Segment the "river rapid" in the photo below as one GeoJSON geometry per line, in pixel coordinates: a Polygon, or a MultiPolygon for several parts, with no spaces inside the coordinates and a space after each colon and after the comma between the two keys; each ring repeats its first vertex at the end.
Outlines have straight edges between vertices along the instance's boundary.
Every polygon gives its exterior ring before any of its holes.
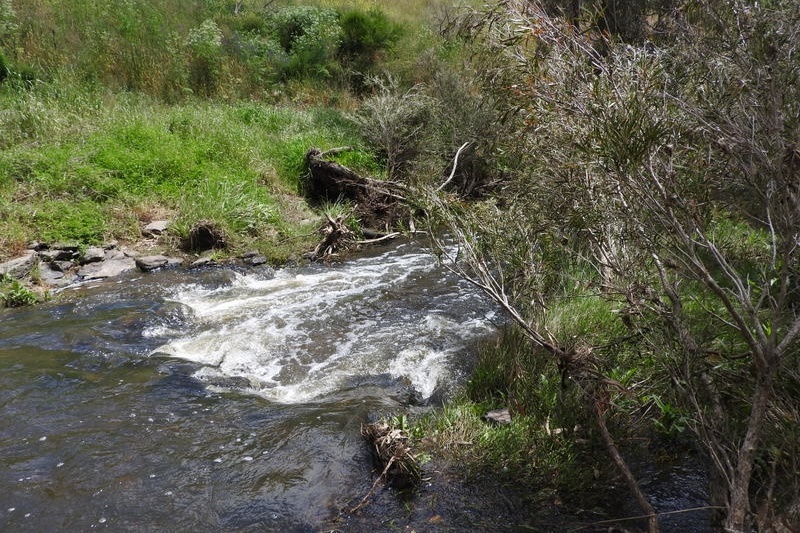
{"type": "Polygon", "coordinates": [[[141,274],[68,290],[68,298],[30,308],[0,311],[0,531],[316,531],[369,491],[372,481],[370,456],[358,432],[363,421],[444,397],[463,380],[477,340],[494,332],[495,310],[479,293],[438,266],[430,254],[414,244],[403,244],[339,265],[272,270],[213,268],[141,274]]]}
{"type": "MultiPolygon", "coordinates": [[[[278,270],[211,267],[138,274],[66,289],[65,297],[35,307],[0,311],[0,531],[17,532],[226,532],[531,531],[608,530],[579,527],[598,518],[639,514],[623,487],[608,491],[608,509],[562,517],[553,501],[530,492],[502,486],[491,479],[463,481],[456,470],[438,471],[431,465],[420,491],[409,497],[381,487],[358,515],[347,514],[370,490],[375,474],[369,451],[360,434],[361,424],[391,414],[422,411],[440,403],[466,381],[479,341],[495,334],[502,320],[496,307],[469,284],[445,271],[428,251],[412,242],[373,250],[369,255],[334,266],[316,265],[278,270]]],[[[695,465],[645,470],[643,484],[661,511],[698,506],[705,502],[704,477],[695,465]]],[[[706,531],[706,516],[665,516],[663,531],[706,531]]]]}

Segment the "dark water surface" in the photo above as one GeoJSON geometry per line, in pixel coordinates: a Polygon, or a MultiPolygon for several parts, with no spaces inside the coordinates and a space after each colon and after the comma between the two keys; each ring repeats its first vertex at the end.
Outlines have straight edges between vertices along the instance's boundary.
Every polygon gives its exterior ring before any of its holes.
{"type": "Polygon", "coordinates": [[[493,330],[494,310],[479,295],[438,268],[430,256],[409,244],[337,267],[313,267],[279,272],[220,269],[173,272],[127,278],[80,289],[65,303],[51,303],[29,309],[0,311],[0,511],[0,528],[4,531],[256,531],[311,531],[320,529],[343,508],[369,491],[372,466],[358,430],[367,417],[398,410],[412,398],[440,395],[460,379],[468,346],[493,330]]]}
{"type": "Polygon", "coordinates": [[[396,412],[421,399],[444,397],[464,379],[476,341],[495,332],[496,310],[469,286],[442,271],[424,250],[408,243],[343,265],[271,271],[226,269],[183,270],[135,276],[69,290],[70,298],[28,309],[0,311],[0,532],[123,531],[147,532],[288,531],[553,531],[570,530],[555,513],[538,514],[535,505],[490,483],[475,485],[435,475],[413,502],[405,501],[390,490],[380,490],[361,516],[336,520],[342,509],[353,507],[372,486],[372,463],[359,433],[361,423],[379,415],[396,412]]]}

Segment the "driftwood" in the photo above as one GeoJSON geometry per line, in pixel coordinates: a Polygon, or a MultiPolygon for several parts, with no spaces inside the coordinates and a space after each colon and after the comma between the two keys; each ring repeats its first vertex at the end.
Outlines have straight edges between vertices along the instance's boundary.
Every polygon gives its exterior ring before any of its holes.
{"type": "Polygon", "coordinates": [[[314,250],[308,256],[309,259],[316,261],[333,255],[340,250],[345,250],[356,243],[353,232],[347,226],[344,221],[347,216],[344,214],[332,219],[326,212],[325,216],[327,221],[319,230],[323,237],[321,241],[314,250]]]}
{"type": "Polygon", "coordinates": [[[346,200],[356,206],[354,214],[366,227],[393,227],[398,220],[409,218],[405,195],[406,189],[402,184],[363,176],[343,165],[325,158],[348,148],[339,148],[324,152],[313,147],[305,154],[310,176],[306,186],[306,196],[315,203],[335,202],[346,200]]]}
{"type": "Polygon", "coordinates": [[[380,482],[384,481],[391,486],[402,489],[415,486],[421,481],[422,477],[421,469],[418,462],[412,453],[408,442],[409,438],[402,429],[394,427],[383,421],[362,425],[361,434],[369,444],[375,461],[382,471],[360,503],[349,511],[352,514],[365,506],[380,482]]]}

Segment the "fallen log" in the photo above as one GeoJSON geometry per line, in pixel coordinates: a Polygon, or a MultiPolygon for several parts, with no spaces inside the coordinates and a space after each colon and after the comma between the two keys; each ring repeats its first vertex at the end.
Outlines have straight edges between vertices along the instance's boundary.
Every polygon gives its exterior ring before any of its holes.
{"type": "Polygon", "coordinates": [[[327,222],[321,227],[319,231],[323,236],[322,240],[308,256],[313,262],[333,255],[340,250],[345,250],[356,243],[353,232],[347,226],[344,222],[346,215],[340,215],[334,219],[326,213],[325,215],[327,222]]]}
{"type": "Polygon", "coordinates": [[[336,149],[326,152],[313,148],[306,153],[306,161],[309,171],[309,178],[306,184],[306,196],[313,202],[320,204],[345,200],[357,206],[355,214],[364,226],[373,227],[393,227],[399,219],[407,219],[409,211],[406,205],[406,187],[396,182],[376,179],[361,175],[349,168],[325,157],[345,149],[336,149]]]}

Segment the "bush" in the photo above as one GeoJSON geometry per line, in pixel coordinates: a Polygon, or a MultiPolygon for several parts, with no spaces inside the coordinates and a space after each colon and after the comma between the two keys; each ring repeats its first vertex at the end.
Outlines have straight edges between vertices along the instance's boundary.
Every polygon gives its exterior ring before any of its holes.
{"type": "Polygon", "coordinates": [[[366,12],[355,10],[348,10],[341,13],[338,19],[342,29],[342,41],[339,48],[339,55],[343,61],[349,64],[350,69],[356,71],[356,75],[360,85],[363,75],[373,69],[379,58],[380,53],[390,48],[401,35],[401,27],[389,20],[383,12],[374,9],[366,12]]]}
{"type": "Polygon", "coordinates": [[[199,27],[190,29],[186,42],[190,55],[190,82],[192,90],[201,95],[210,96],[216,93],[221,70],[220,65],[221,61],[222,37],[222,32],[213,20],[207,19],[199,27]]]}
{"type": "Polygon", "coordinates": [[[1,49],[0,52],[0,83],[4,82],[8,77],[9,73],[9,69],[7,65],[7,61],[1,49]]]}
{"type": "Polygon", "coordinates": [[[0,307],[19,307],[33,304],[38,302],[38,297],[30,290],[24,286],[18,281],[5,274],[0,277],[0,307]]]}
{"type": "Polygon", "coordinates": [[[286,63],[280,67],[284,78],[301,77],[329,77],[334,66],[334,58],[342,38],[342,32],[335,11],[308,6],[298,6],[281,9],[270,20],[274,37],[287,55],[286,63]]]}

